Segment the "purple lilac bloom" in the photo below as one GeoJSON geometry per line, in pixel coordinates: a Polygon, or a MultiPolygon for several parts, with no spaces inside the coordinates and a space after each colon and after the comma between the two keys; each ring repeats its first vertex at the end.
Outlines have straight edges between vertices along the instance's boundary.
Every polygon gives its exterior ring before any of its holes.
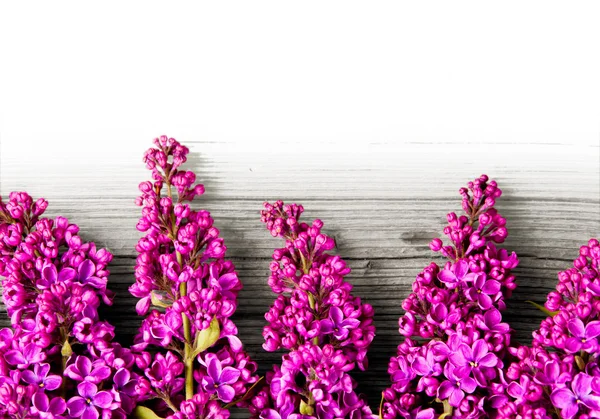
{"type": "Polygon", "coordinates": [[[399,320],[399,333],[405,337],[387,368],[393,385],[383,392],[381,417],[386,419],[422,416],[472,419],[488,416],[488,412],[507,400],[502,367],[510,342],[510,327],[502,321],[501,311],[505,308],[505,300],[516,286],[512,271],[518,264],[517,255],[495,247],[507,237],[506,221],[494,207],[497,199],[502,193],[495,182],[483,175],[460,190],[464,215],[448,214],[444,233],[451,242],[446,246],[439,237],[431,241],[430,248],[449,260],[441,266],[433,262],[417,275],[412,292],[401,305],[405,312],[399,320]]]}
{"type": "MultiPolygon", "coordinates": [[[[231,319],[237,307],[237,295],[242,286],[232,262],[225,259],[226,247],[209,211],[192,209],[191,201],[204,193],[204,187],[196,182],[196,173],[180,169],[187,159],[189,149],[172,138],[162,136],[154,140],[155,147],[146,150],[143,160],[152,175],[152,180],[139,184],[140,195],[135,203],[143,208],[136,228],[144,234],[135,246],[138,253],[135,271],[136,282],[130,287],[131,294],[139,299],[136,308],[138,314],[145,317],[136,337],[133,348],[136,353],[138,367],[149,381],[150,393],[147,401],[142,404],[162,417],[173,419],[228,418],[231,405],[245,406],[246,394],[259,379],[256,373],[257,365],[251,361],[237,336],[237,328],[231,319]]],[[[117,386],[123,398],[130,393],[121,376],[117,386]]],[[[78,273],[90,283],[97,274],[90,270],[78,273]]]]}
{"type": "Polygon", "coordinates": [[[497,411],[499,419],[523,417],[535,412],[536,418],[547,419],[556,417],[559,411],[562,419],[600,417],[600,346],[598,340],[600,333],[600,283],[600,245],[597,239],[590,239],[587,244],[581,247],[572,267],[558,273],[558,283],[555,290],[548,294],[545,308],[550,315],[542,321],[539,328],[533,332],[532,347],[522,346],[509,349],[515,360],[506,366],[506,374],[508,402],[497,411]]]}
{"type": "Polygon", "coordinates": [[[72,397],[67,403],[67,409],[70,416],[74,418],[91,419],[98,419],[102,411],[109,408],[113,399],[111,395],[108,391],[98,391],[98,387],[94,384],[88,381],[84,381],[77,386],[77,390],[80,395],[72,397]]]}
{"type": "Polygon", "coordinates": [[[130,401],[125,405],[116,390],[113,396],[102,391],[92,397],[94,404],[89,409],[86,398],[83,411],[78,404],[84,390],[91,397],[91,387],[113,388],[115,373],[119,368],[131,369],[136,360],[131,351],[114,342],[114,329],[109,323],[100,320],[98,310],[102,304],[112,305],[113,294],[107,287],[109,273],[107,266],[113,255],[105,249],[98,249],[93,242],[84,242],[78,234],[80,228],[63,217],[42,218],[48,204],[43,198],[35,201],[25,192],[12,192],[7,202],[0,199],[0,274],[2,289],[2,300],[10,317],[10,328],[0,330],[0,417],[8,419],[39,418],[44,419],[90,417],[124,418],[130,414],[138,399],[147,395],[145,380],[132,373],[130,379],[135,385],[134,391],[129,391],[130,401]]]}
{"type": "Polygon", "coordinates": [[[228,403],[232,401],[235,395],[235,391],[231,384],[234,384],[239,378],[241,374],[239,370],[232,367],[222,367],[221,363],[216,354],[210,353],[206,354],[204,362],[207,368],[207,376],[204,377],[202,381],[202,387],[210,394],[216,393],[219,399],[226,403],[228,403]]]}
{"type": "Polygon", "coordinates": [[[352,295],[352,285],[344,279],[351,271],[344,260],[327,252],[335,247],[334,239],[322,233],[323,221],[315,220],[311,225],[298,220],[305,209],[300,205],[278,201],[273,204],[265,203],[261,218],[272,236],[285,238],[285,247],[275,250],[270,267],[269,285],[278,296],[264,317],[268,323],[263,330],[264,350],[275,351],[282,348],[288,351],[282,358],[282,363],[267,374],[266,384],[253,399],[251,409],[253,417],[290,419],[347,417],[356,419],[374,417],[363,397],[355,393],[356,383],[348,373],[356,367],[364,371],[367,364],[366,354],[375,334],[372,307],[352,295]]]}

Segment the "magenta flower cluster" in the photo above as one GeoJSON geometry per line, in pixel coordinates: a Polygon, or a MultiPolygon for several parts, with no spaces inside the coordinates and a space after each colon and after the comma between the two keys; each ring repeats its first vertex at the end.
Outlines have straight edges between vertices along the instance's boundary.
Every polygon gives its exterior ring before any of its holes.
{"type": "Polygon", "coordinates": [[[282,357],[282,363],[267,374],[266,385],[253,400],[251,410],[255,415],[265,419],[337,418],[351,417],[356,419],[373,416],[364,399],[355,393],[356,383],[349,374],[355,367],[364,370],[367,364],[366,354],[375,334],[372,307],[352,295],[352,285],[344,280],[351,271],[344,260],[327,252],[335,247],[334,239],[321,232],[324,223],[317,219],[310,225],[299,220],[304,208],[296,204],[285,205],[280,200],[273,204],[265,203],[261,218],[273,236],[285,238],[285,248],[275,249],[270,269],[269,285],[278,296],[265,317],[268,322],[263,331],[265,342],[262,347],[269,352],[283,349],[290,351],[282,357]]]}
{"type": "Polygon", "coordinates": [[[136,308],[139,315],[147,314],[135,339],[134,350],[140,353],[137,365],[149,381],[151,387],[144,405],[158,414],[172,419],[229,418],[229,407],[240,403],[253,384],[257,382],[256,365],[245,352],[237,335],[237,328],[230,318],[236,310],[238,293],[242,286],[232,263],[224,259],[226,247],[208,211],[191,209],[190,203],[195,197],[204,193],[204,186],[195,183],[196,177],[193,172],[178,169],[186,162],[189,149],[173,139],[163,136],[154,140],[156,148],[150,148],[144,155],[145,166],[152,171],[153,182],[142,182],[139,187],[142,194],[136,202],[142,209],[142,216],[137,225],[138,230],[145,233],[136,246],[138,253],[135,275],[136,281],[130,288],[130,292],[139,299],[136,308]],[[152,354],[145,351],[149,346],[163,349],[152,354]]]}
{"type": "Polygon", "coordinates": [[[138,398],[146,394],[147,382],[131,371],[135,361],[134,354],[113,341],[115,328],[99,318],[98,309],[102,303],[112,304],[112,294],[107,288],[108,271],[106,267],[113,257],[106,249],[97,249],[94,243],[84,242],[78,234],[79,228],[63,217],[41,218],[47,206],[47,201],[40,199],[34,202],[26,192],[12,192],[7,203],[0,200],[0,274],[3,290],[2,299],[10,317],[11,327],[0,330],[0,417],[17,419],[26,418],[56,419],[67,418],[125,418],[133,409],[138,398]]]}
{"type": "Polygon", "coordinates": [[[529,417],[539,419],[559,417],[564,419],[600,417],[600,245],[597,239],[591,239],[586,246],[582,246],[572,268],[559,272],[556,290],[549,293],[544,307],[550,314],[533,334],[533,342],[531,347],[524,346],[510,349],[517,360],[509,366],[506,373],[507,393],[511,400],[499,410],[499,418],[529,417]]]}
{"type": "Polygon", "coordinates": [[[439,417],[468,418],[486,417],[490,411],[507,402],[503,384],[503,361],[510,343],[510,328],[502,319],[501,311],[506,307],[504,301],[515,287],[515,277],[510,271],[518,265],[517,255],[496,247],[496,243],[502,243],[507,236],[506,221],[493,206],[502,193],[495,183],[483,175],[460,190],[464,215],[448,214],[444,233],[450,240],[449,245],[443,245],[442,240],[435,238],[429,247],[450,260],[442,267],[433,262],[417,275],[412,292],[402,305],[406,313],[399,319],[399,331],[406,338],[398,347],[397,355],[391,359],[389,364],[392,386],[384,391],[381,415],[384,419],[397,417],[427,419],[439,417]]]}

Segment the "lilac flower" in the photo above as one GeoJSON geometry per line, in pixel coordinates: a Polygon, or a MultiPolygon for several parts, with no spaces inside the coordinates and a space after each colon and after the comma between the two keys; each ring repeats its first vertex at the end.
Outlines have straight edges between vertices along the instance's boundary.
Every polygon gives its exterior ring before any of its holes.
{"type": "Polygon", "coordinates": [[[92,383],[97,384],[111,375],[111,370],[101,359],[93,362],[88,358],[84,356],[77,356],[74,362],[67,366],[65,370],[65,375],[70,378],[76,381],[88,381],[92,383]]]}
{"type": "Polygon", "coordinates": [[[529,416],[533,411],[540,418],[553,417],[559,409],[562,418],[569,419],[576,417],[596,417],[600,411],[600,367],[598,363],[598,337],[600,333],[600,298],[594,286],[600,278],[600,243],[595,239],[590,239],[586,245],[581,247],[572,267],[558,273],[558,282],[555,290],[548,294],[545,306],[548,316],[533,333],[532,347],[522,346],[508,349],[515,359],[506,369],[508,403],[499,409],[499,419],[529,416]]]}
{"type": "Polygon", "coordinates": [[[474,379],[469,376],[467,370],[456,368],[449,364],[448,363],[445,373],[447,380],[442,382],[438,390],[438,397],[443,400],[447,399],[450,405],[454,407],[458,407],[465,396],[465,392],[469,394],[474,392],[477,386],[477,384],[474,379]]]}
{"type": "Polygon", "coordinates": [[[114,382],[113,389],[113,393],[115,400],[120,401],[124,410],[128,412],[133,410],[137,393],[136,387],[138,384],[138,379],[133,379],[129,370],[125,368],[121,368],[114,374],[113,381],[114,382]]]}
{"type": "Polygon", "coordinates": [[[582,349],[588,351],[593,348],[598,344],[596,337],[600,336],[600,321],[596,320],[584,325],[583,321],[577,317],[569,321],[568,326],[569,331],[573,337],[569,338],[565,343],[565,349],[573,353],[578,352],[582,349]]]}
{"type": "Polygon", "coordinates": [[[76,275],[76,271],[71,268],[64,268],[59,272],[54,264],[48,264],[42,269],[41,278],[37,282],[37,287],[40,289],[48,289],[53,284],[57,282],[63,282],[70,281],[74,279],[76,275]]]}
{"type": "Polygon", "coordinates": [[[10,364],[15,366],[20,369],[26,368],[32,364],[38,363],[46,359],[46,354],[42,350],[42,348],[32,343],[30,343],[20,347],[20,348],[7,351],[4,355],[5,360],[10,364]]]}
{"type": "Polygon", "coordinates": [[[501,284],[495,280],[487,280],[485,274],[481,273],[475,275],[473,282],[473,287],[468,290],[467,293],[468,298],[478,303],[481,309],[486,310],[492,306],[493,301],[490,295],[494,296],[501,290],[501,284]]]}
{"type": "Polygon", "coordinates": [[[360,325],[360,321],[358,319],[350,318],[345,318],[342,310],[337,307],[332,307],[329,311],[329,318],[325,320],[321,321],[321,332],[325,334],[332,334],[337,340],[342,341],[348,337],[349,331],[356,328],[360,325]]]}
{"type": "Polygon", "coordinates": [[[256,373],[257,365],[251,361],[237,336],[237,328],[230,318],[236,310],[238,293],[242,287],[232,262],[225,259],[226,247],[209,211],[192,209],[190,202],[204,192],[204,187],[196,182],[195,172],[180,170],[190,150],[172,138],[162,136],[154,140],[155,146],[144,153],[144,162],[152,174],[152,180],[139,183],[140,195],[135,202],[143,209],[137,228],[145,234],[136,245],[137,256],[135,274],[136,281],[130,288],[130,293],[139,299],[135,309],[139,315],[146,315],[135,339],[133,348],[144,361],[140,367],[159,403],[150,402],[146,407],[162,409],[159,416],[167,415],[169,419],[221,418],[228,417],[229,402],[235,399],[238,405],[246,404],[244,397],[259,378],[256,373]],[[217,357],[209,367],[204,360],[217,357]],[[154,345],[152,354],[144,350],[154,345]],[[237,375],[233,381],[232,370],[236,371],[237,375]],[[220,368],[223,375],[215,373],[220,368]]]}
{"type": "Polygon", "coordinates": [[[235,294],[232,292],[235,291],[237,287],[240,282],[236,273],[234,272],[229,272],[221,275],[219,271],[221,265],[215,264],[210,265],[210,285],[220,290],[222,294],[226,297],[231,299],[235,299],[235,294]]]}
{"type": "MultiPolygon", "coordinates": [[[[268,322],[263,331],[264,343],[263,348],[270,352],[283,347],[290,352],[283,355],[281,367],[277,366],[267,374],[265,388],[259,390],[250,409],[254,417],[282,418],[345,417],[361,418],[372,416],[364,398],[355,392],[356,383],[347,372],[357,367],[364,370],[367,362],[366,352],[374,337],[373,308],[352,295],[352,285],[345,281],[345,276],[351,272],[344,260],[327,252],[335,247],[334,240],[321,232],[324,222],[315,219],[311,224],[300,222],[299,218],[304,210],[301,205],[279,202],[265,204],[260,216],[272,236],[285,238],[285,247],[274,251],[268,283],[273,291],[278,295],[265,317],[268,322]]],[[[405,381],[404,371],[397,369],[397,381],[405,381]]]]}
{"type": "Polygon", "coordinates": [[[92,261],[88,259],[86,259],[79,265],[78,270],[78,277],[79,281],[83,284],[88,284],[93,287],[98,289],[102,289],[106,287],[106,279],[100,278],[94,275],[96,271],[96,267],[92,261]]]}
{"type": "Polygon", "coordinates": [[[484,315],[479,319],[478,325],[482,330],[500,333],[501,334],[505,334],[509,332],[510,328],[507,323],[502,323],[502,316],[499,310],[495,309],[491,309],[486,311],[484,315]]]}
{"type": "Polygon", "coordinates": [[[469,269],[468,262],[462,259],[458,261],[448,269],[441,270],[438,275],[438,279],[443,282],[447,284],[450,289],[455,288],[462,282],[467,282],[475,280],[477,276],[475,273],[468,273],[469,269]]]}
{"type": "Polygon", "coordinates": [[[474,342],[472,346],[465,344],[460,345],[457,352],[450,354],[449,359],[455,366],[465,368],[466,371],[472,372],[474,377],[479,385],[485,386],[486,380],[483,374],[483,369],[494,367],[498,364],[498,358],[494,353],[490,353],[487,344],[484,340],[480,339],[474,342]]]}
{"type": "Polygon", "coordinates": [[[84,417],[97,418],[99,414],[97,407],[107,407],[102,416],[122,419],[130,413],[139,398],[147,396],[147,381],[131,374],[138,384],[125,405],[121,402],[122,398],[115,400],[105,391],[93,396],[95,403],[80,412],[78,404],[81,395],[73,397],[77,382],[84,381],[79,390],[91,397],[93,392],[85,390],[88,386],[112,388],[115,370],[126,365],[130,369],[135,361],[130,351],[113,342],[115,328],[100,319],[98,310],[102,302],[111,305],[113,294],[105,288],[108,275],[107,264],[112,260],[112,254],[104,249],[97,249],[94,243],[86,243],[78,235],[79,228],[63,217],[40,218],[48,204],[44,199],[34,202],[27,193],[13,192],[6,203],[0,199],[0,274],[3,301],[10,317],[11,327],[0,332],[0,417],[14,419],[24,418],[63,419],[68,400],[72,417],[79,417],[85,412],[84,417]],[[72,354],[75,348],[78,355],[72,354]]]}
{"type": "Polygon", "coordinates": [[[515,287],[515,276],[509,271],[519,263],[516,254],[497,248],[495,244],[503,242],[507,234],[506,221],[494,207],[496,200],[502,193],[495,182],[483,175],[460,190],[464,214],[449,213],[444,233],[451,242],[446,246],[439,237],[431,241],[430,249],[445,256],[449,261],[442,267],[432,262],[418,274],[412,288],[413,292],[401,303],[405,313],[399,320],[400,332],[404,339],[390,361],[388,369],[393,384],[384,392],[380,414],[383,419],[391,419],[397,417],[412,418],[418,415],[430,415],[458,419],[474,419],[483,416],[490,407],[497,409],[507,404],[506,382],[501,369],[510,344],[510,327],[502,321],[501,311],[506,307],[504,301],[515,287]]]}
{"type": "Polygon", "coordinates": [[[574,417],[580,409],[580,404],[596,411],[600,411],[600,396],[596,394],[592,394],[592,389],[591,385],[593,377],[583,373],[579,373],[575,377],[571,385],[571,389],[565,388],[560,388],[553,391],[550,397],[554,405],[560,409],[563,418],[570,419],[574,417]]]}
{"type": "Polygon", "coordinates": [[[107,391],[98,391],[98,387],[90,381],[84,381],[77,386],[79,396],[72,397],[67,403],[67,407],[69,415],[74,418],[91,419],[98,419],[104,408],[105,409],[109,409],[113,400],[111,394],[107,391]]]}
{"type": "Polygon", "coordinates": [[[46,363],[42,364],[35,364],[33,371],[29,370],[25,370],[22,375],[22,379],[29,384],[33,384],[45,389],[49,391],[55,390],[61,386],[62,380],[61,376],[55,375],[48,375],[50,369],[50,365],[46,363]]]}
{"type": "Polygon", "coordinates": [[[217,393],[219,399],[227,403],[231,402],[235,395],[235,391],[231,385],[237,381],[241,374],[240,371],[232,367],[227,367],[223,368],[220,361],[215,354],[208,353],[205,360],[207,367],[207,371],[208,375],[203,378],[202,383],[203,388],[210,394],[217,393]]]}
{"type": "Polygon", "coordinates": [[[33,407],[41,419],[57,419],[61,418],[66,409],[66,403],[64,399],[60,397],[55,397],[50,400],[47,395],[43,392],[38,392],[34,394],[32,401],[33,403],[33,407]]]}

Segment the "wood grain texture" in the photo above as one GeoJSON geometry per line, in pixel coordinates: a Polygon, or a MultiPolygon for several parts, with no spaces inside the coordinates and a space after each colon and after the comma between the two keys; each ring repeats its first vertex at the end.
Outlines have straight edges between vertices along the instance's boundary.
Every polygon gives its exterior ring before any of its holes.
{"type": "MultiPolygon", "coordinates": [[[[483,172],[497,180],[504,193],[497,206],[508,220],[509,238],[503,246],[518,253],[521,263],[515,271],[519,286],[509,301],[506,316],[521,342],[527,342],[542,316],[524,300],[545,301],[545,295],[555,284],[556,272],[569,266],[580,245],[600,233],[600,148],[597,143],[569,144],[536,142],[520,143],[498,140],[463,143],[437,141],[365,141],[351,144],[341,140],[298,142],[291,139],[275,142],[248,143],[241,139],[178,137],[193,150],[187,168],[196,171],[198,181],[205,184],[207,192],[194,206],[210,210],[228,246],[228,255],[235,263],[244,286],[235,318],[244,344],[263,372],[279,360],[280,353],[266,353],[261,349],[264,314],[274,298],[266,283],[271,252],[283,242],[271,237],[260,222],[259,211],[264,200],[296,201],[305,205],[305,219],[320,218],[325,222],[324,230],[337,240],[337,252],[351,264],[354,292],[375,307],[377,334],[369,354],[370,369],[355,375],[374,408],[378,405],[381,390],[388,384],[387,363],[400,339],[397,329],[401,300],[408,295],[415,275],[432,260],[438,260],[426,246],[431,238],[440,236],[447,212],[461,210],[457,189],[483,172]]],[[[139,182],[149,178],[140,157],[150,143],[146,138],[125,142],[117,139],[69,144],[52,144],[14,137],[0,142],[0,193],[5,197],[11,190],[26,190],[35,197],[44,196],[50,201],[48,216],[63,215],[80,225],[82,236],[110,249],[116,255],[111,265],[110,288],[118,293],[113,307],[103,311],[107,319],[117,326],[120,341],[129,342],[140,322],[134,311],[135,299],[128,294],[127,287],[133,282],[134,246],[140,234],[134,229],[140,210],[133,203],[139,182]],[[29,149],[26,160],[19,151],[29,149]]]]}

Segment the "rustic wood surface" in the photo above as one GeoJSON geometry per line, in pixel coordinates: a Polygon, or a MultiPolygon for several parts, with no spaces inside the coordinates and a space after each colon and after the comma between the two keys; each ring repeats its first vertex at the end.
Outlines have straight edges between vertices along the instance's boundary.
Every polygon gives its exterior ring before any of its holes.
{"type": "MultiPolygon", "coordinates": [[[[507,317],[519,341],[526,343],[542,316],[524,300],[543,302],[555,283],[557,271],[568,267],[583,243],[600,233],[600,149],[597,142],[565,143],[481,141],[469,143],[420,141],[346,143],[342,141],[303,143],[288,141],[266,150],[241,140],[203,138],[191,135],[177,138],[192,149],[187,169],[196,171],[198,181],[204,183],[208,192],[194,203],[196,207],[210,210],[226,242],[229,257],[235,262],[244,286],[235,317],[242,340],[263,374],[281,355],[262,351],[263,315],[274,298],[266,282],[271,251],[283,243],[271,237],[261,223],[259,213],[263,200],[283,199],[304,204],[306,220],[318,217],[325,222],[325,231],[337,239],[337,252],[351,264],[354,292],[375,307],[377,334],[369,354],[370,366],[368,372],[354,374],[375,409],[382,389],[388,384],[387,363],[400,339],[397,329],[401,300],[408,295],[414,276],[435,257],[427,246],[430,239],[441,235],[447,212],[460,210],[459,187],[483,172],[497,180],[504,193],[496,206],[508,220],[509,236],[503,247],[517,252],[521,263],[515,271],[519,286],[508,303],[507,317]]],[[[141,161],[142,152],[150,145],[151,138],[134,138],[126,142],[111,140],[63,144],[13,137],[0,140],[0,192],[4,197],[12,190],[22,190],[49,199],[48,216],[63,215],[80,225],[82,236],[110,249],[116,255],[111,265],[110,288],[118,293],[113,307],[103,311],[106,318],[117,326],[119,340],[128,343],[141,321],[134,311],[135,300],[126,290],[134,280],[135,244],[140,234],[134,229],[140,210],[133,204],[139,182],[150,178],[141,161]],[[29,150],[23,159],[22,150],[29,150]]],[[[8,324],[3,315],[0,324],[8,324]]]]}

